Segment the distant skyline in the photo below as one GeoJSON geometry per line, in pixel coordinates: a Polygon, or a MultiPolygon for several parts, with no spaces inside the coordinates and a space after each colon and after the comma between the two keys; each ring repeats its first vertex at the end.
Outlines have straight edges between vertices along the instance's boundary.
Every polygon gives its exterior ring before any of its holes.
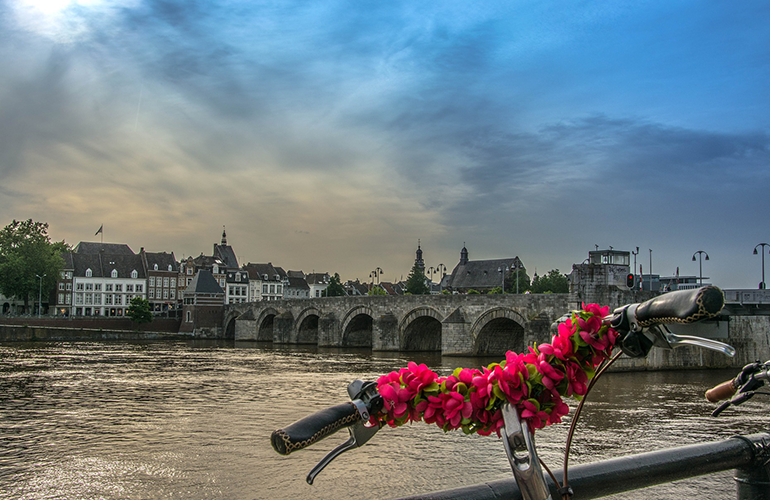
{"type": "Polygon", "coordinates": [[[468,2],[201,2],[174,0],[0,0],[0,224],[28,218],[49,223],[51,237],[71,243],[100,240],[95,232],[104,223],[104,241],[186,256],[210,253],[224,227],[240,262],[271,262],[286,269],[335,273],[365,282],[377,266],[384,270],[381,280],[396,281],[409,273],[419,238],[427,266],[454,268],[465,241],[472,260],[519,256],[531,275],[557,268],[566,274],[596,247],[640,252],[637,260],[648,273],[650,248],[655,274],[699,275],[695,251],[707,251],[702,274],[724,288],[756,288],[761,278],[761,256],[751,254],[756,244],[770,241],[770,90],[770,3],[754,0],[738,3],[682,1],[564,3],[554,1],[468,2]]]}

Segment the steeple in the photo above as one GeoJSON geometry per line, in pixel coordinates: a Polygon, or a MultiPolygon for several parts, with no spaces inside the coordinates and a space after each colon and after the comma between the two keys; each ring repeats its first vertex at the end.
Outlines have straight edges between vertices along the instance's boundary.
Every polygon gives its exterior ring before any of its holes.
{"type": "Polygon", "coordinates": [[[468,263],[468,251],[466,247],[465,248],[465,243],[464,241],[464,245],[461,251],[460,260],[459,265],[464,265],[468,263]]]}
{"type": "Polygon", "coordinates": [[[227,245],[227,241],[226,236],[225,226],[223,224],[223,231],[222,235],[221,244],[222,246],[226,246],[227,245]]]}
{"type": "Polygon", "coordinates": [[[420,241],[418,238],[418,248],[416,252],[416,256],[415,263],[420,269],[424,269],[423,253],[420,246],[420,241]]]}

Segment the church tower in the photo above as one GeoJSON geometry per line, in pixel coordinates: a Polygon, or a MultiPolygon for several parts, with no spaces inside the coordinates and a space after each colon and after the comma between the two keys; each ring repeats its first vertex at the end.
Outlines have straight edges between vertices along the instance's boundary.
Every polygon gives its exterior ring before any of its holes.
{"type": "Polygon", "coordinates": [[[464,265],[468,263],[468,251],[464,244],[464,245],[461,251],[460,260],[459,265],[464,265]]]}
{"type": "Polygon", "coordinates": [[[416,256],[415,263],[421,270],[425,270],[425,266],[423,258],[423,252],[421,249],[420,245],[420,241],[418,238],[418,248],[416,252],[416,256]]]}

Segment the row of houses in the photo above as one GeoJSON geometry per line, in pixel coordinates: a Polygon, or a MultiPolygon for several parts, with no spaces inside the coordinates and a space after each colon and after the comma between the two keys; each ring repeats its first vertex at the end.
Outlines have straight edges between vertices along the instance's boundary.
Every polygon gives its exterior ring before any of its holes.
{"type": "MultiPolygon", "coordinates": [[[[173,252],[151,252],[142,247],[137,254],[126,244],[95,242],[80,242],[71,252],[63,254],[64,265],[54,291],[43,301],[43,311],[56,316],[125,316],[132,297],[147,299],[154,314],[179,316],[185,305],[195,303],[197,299],[213,301],[220,305],[245,302],[320,297],[331,281],[329,273],[308,273],[283,269],[270,263],[248,263],[241,266],[224,230],[220,242],[214,244],[211,255],[189,256],[178,261],[173,252]]],[[[458,263],[449,275],[444,270],[435,282],[428,280],[431,292],[436,293],[447,290],[460,294],[472,289],[482,292],[499,286],[521,263],[519,258],[471,261],[464,245],[458,263]]],[[[347,295],[368,295],[375,286],[381,295],[403,295],[406,288],[405,282],[361,282],[357,280],[341,283],[347,295]]],[[[22,313],[20,303],[3,299],[3,313],[22,313]]],[[[423,252],[418,242],[415,263],[424,270],[423,252]]]]}
{"type": "Polygon", "coordinates": [[[252,301],[318,297],[328,285],[330,280],[328,273],[316,273],[306,274],[301,271],[287,271],[270,263],[249,263],[240,266],[234,249],[229,244],[224,230],[220,244],[214,244],[212,255],[191,256],[178,261],[173,252],[149,252],[142,248],[136,254],[127,244],[81,242],[71,252],[63,254],[64,264],[56,289],[49,299],[49,314],[61,316],[124,316],[133,297],[140,297],[148,301],[153,312],[157,314],[178,314],[187,299],[194,298],[196,286],[213,295],[220,305],[252,301]]]}

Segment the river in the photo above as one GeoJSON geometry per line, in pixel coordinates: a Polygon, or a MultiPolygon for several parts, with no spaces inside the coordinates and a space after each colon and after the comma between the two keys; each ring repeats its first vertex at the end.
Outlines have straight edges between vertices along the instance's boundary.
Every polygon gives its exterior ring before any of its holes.
{"type": "MultiPolygon", "coordinates": [[[[70,343],[0,344],[0,498],[27,499],[303,499],[381,499],[399,497],[510,477],[510,469],[498,437],[467,436],[420,423],[381,431],[364,447],[342,455],[317,477],[314,486],[305,484],[306,473],[325,453],[348,437],[346,431],[285,458],[275,453],[269,443],[270,433],[316,410],[347,400],[346,385],[355,378],[371,379],[416,360],[445,375],[457,366],[475,367],[492,360],[417,354],[307,348],[279,348],[260,343],[70,343]]],[[[714,407],[703,399],[704,390],[734,375],[732,371],[693,371],[607,374],[595,387],[579,424],[571,458],[573,464],[693,442],[725,438],[735,434],[767,431],[770,425],[769,402],[758,397],[717,419],[708,416],[714,407]]],[[[731,472],[644,490],[613,498],[735,498],[731,472]]],[[[559,424],[537,432],[537,443],[545,462],[554,470],[560,467],[567,425],[559,424]]]]}

